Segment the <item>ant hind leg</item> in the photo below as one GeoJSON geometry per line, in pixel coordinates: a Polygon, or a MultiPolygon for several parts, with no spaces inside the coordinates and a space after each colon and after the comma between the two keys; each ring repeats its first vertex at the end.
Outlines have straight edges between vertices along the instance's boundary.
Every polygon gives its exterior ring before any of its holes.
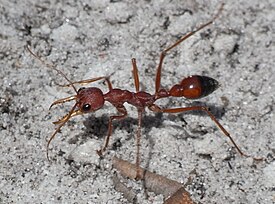
{"type": "Polygon", "coordinates": [[[161,108],[154,104],[148,108],[154,112],[173,113],[178,113],[190,111],[203,111],[207,113],[208,115],[217,126],[223,133],[226,137],[228,137],[235,148],[236,148],[240,155],[247,157],[250,157],[257,161],[260,161],[264,159],[262,158],[256,158],[252,156],[248,155],[241,150],[229,133],[217,120],[214,115],[210,112],[208,107],[202,106],[196,106],[177,108],[165,109],[161,109],[161,108]]]}
{"type": "Polygon", "coordinates": [[[159,90],[161,85],[161,75],[162,67],[164,59],[168,52],[180,44],[187,39],[192,36],[196,33],[214,22],[218,17],[222,11],[223,9],[224,3],[222,3],[216,15],[210,20],[202,25],[198,27],[194,30],[189,32],[183,36],[177,41],[173,44],[161,52],[160,57],[159,63],[157,68],[155,82],[155,94],[158,93],[159,90]]]}

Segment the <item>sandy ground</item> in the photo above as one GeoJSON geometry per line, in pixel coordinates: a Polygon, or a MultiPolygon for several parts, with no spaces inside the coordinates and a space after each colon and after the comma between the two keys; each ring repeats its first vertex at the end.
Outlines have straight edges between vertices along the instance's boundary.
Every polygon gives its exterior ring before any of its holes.
{"type": "MultiPolygon", "coordinates": [[[[74,117],[63,127],[51,144],[49,153],[51,162],[46,160],[46,144],[55,127],[52,123],[68,113],[74,103],[67,103],[48,110],[51,102],[74,94],[72,88],[63,88],[57,85],[66,83],[63,77],[43,65],[25,50],[24,46],[29,42],[33,50],[49,62],[55,64],[73,81],[102,76],[111,75],[112,86],[135,91],[131,70],[131,58],[136,57],[140,76],[141,88],[153,94],[156,67],[160,52],[185,33],[208,20],[217,12],[220,2],[216,1],[168,1],[149,0],[135,1],[98,1],[92,4],[89,0],[75,1],[18,1],[0,0],[0,77],[0,109],[1,113],[0,126],[1,137],[0,142],[0,203],[128,203],[121,194],[114,189],[112,179],[113,172],[111,159],[114,155],[135,162],[135,132],[137,125],[137,113],[135,107],[125,105],[130,116],[122,122],[115,122],[111,144],[102,161],[95,152],[102,144],[107,131],[108,117],[117,112],[108,104],[102,109],[93,114],[74,117]]],[[[193,181],[188,187],[193,199],[198,203],[219,203],[266,204],[275,203],[275,141],[274,137],[275,63],[275,0],[264,0],[260,1],[231,1],[226,4],[221,16],[210,26],[187,40],[170,54],[165,61],[162,77],[162,86],[170,87],[188,75],[197,74],[210,76],[218,80],[222,86],[209,96],[196,102],[180,98],[163,100],[156,103],[163,107],[182,107],[197,104],[209,106],[216,117],[232,135],[236,142],[245,153],[266,159],[261,162],[240,156],[230,142],[215,125],[207,115],[196,112],[175,115],[147,113],[143,120],[142,139],[142,166],[167,177],[185,183],[191,171],[195,169],[197,173],[193,181]]],[[[138,203],[163,203],[163,197],[150,192],[147,199],[142,183],[129,180],[127,185],[133,187],[138,199],[138,203]]],[[[106,84],[99,82],[92,84],[107,92],[106,84]]]]}

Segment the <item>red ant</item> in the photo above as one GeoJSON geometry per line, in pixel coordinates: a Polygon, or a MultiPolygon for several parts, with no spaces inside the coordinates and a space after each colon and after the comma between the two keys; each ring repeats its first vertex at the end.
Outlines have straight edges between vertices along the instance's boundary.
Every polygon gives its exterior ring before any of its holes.
{"type": "Polygon", "coordinates": [[[119,114],[117,115],[110,116],[108,126],[108,132],[104,144],[100,150],[97,150],[98,155],[102,156],[108,146],[112,131],[112,122],[115,120],[119,120],[124,119],[127,115],[127,111],[123,103],[128,103],[136,107],[138,111],[138,127],[136,135],[136,139],[137,151],[136,156],[137,178],[140,178],[139,168],[140,162],[140,147],[142,114],[144,113],[146,107],[153,112],[170,113],[177,113],[197,110],[206,112],[218,127],[230,140],[239,153],[244,156],[248,157],[250,156],[242,152],[228,132],[225,129],[217,120],[213,114],[209,111],[208,107],[202,106],[196,106],[164,109],[156,105],[155,101],[162,98],[173,97],[184,97],[188,99],[198,99],[209,95],[219,87],[219,83],[214,79],[206,76],[194,75],[185,78],[178,84],[176,84],[169,90],[161,88],[161,72],[164,59],[167,53],[188,38],[214,22],[221,12],[223,8],[223,4],[222,4],[216,15],[210,20],[196,29],[188,33],[182,37],[172,45],[161,52],[159,62],[156,73],[155,86],[155,93],[152,94],[139,90],[139,79],[137,66],[135,57],[132,59],[133,75],[136,92],[131,92],[127,90],[117,89],[113,88],[109,78],[105,76],[74,82],[68,79],[65,74],[52,65],[48,64],[31,51],[29,47],[26,47],[30,53],[48,67],[52,68],[65,78],[70,83],[64,86],[72,86],[76,94],[76,95],[54,101],[50,107],[73,100],[77,100],[75,104],[66,116],[53,123],[59,125],[48,141],[47,146],[47,157],[49,160],[48,151],[50,143],[61,128],[71,117],[97,111],[99,109],[101,109],[106,101],[112,104],[117,110],[119,114]],[[94,82],[100,80],[106,80],[109,90],[105,95],[99,88],[92,87],[76,89],[75,84],[86,84],[94,82]]]}

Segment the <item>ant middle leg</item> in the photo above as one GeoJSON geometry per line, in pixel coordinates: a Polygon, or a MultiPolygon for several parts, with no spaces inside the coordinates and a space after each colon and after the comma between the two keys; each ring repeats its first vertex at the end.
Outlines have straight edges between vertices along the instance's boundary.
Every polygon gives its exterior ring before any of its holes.
{"type": "Polygon", "coordinates": [[[138,71],[136,63],[136,59],[134,58],[132,58],[132,65],[133,69],[132,71],[134,79],[135,89],[136,87],[136,92],[139,92],[139,80],[138,71]]]}
{"type": "Polygon", "coordinates": [[[184,41],[188,38],[195,34],[196,33],[214,22],[218,16],[219,16],[223,9],[224,3],[222,3],[216,15],[210,20],[204,24],[195,29],[196,30],[191,31],[183,36],[177,41],[173,44],[161,52],[160,57],[159,63],[157,68],[155,82],[155,94],[157,94],[160,88],[161,84],[161,73],[163,62],[164,59],[167,53],[174,48],[184,41]]]}
{"type": "Polygon", "coordinates": [[[118,112],[122,114],[121,115],[117,115],[111,116],[109,118],[108,129],[107,136],[106,136],[104,144],[100,150],[97,150],[97,154],[101,157],[103,156],[103,154],[106,150],[109,144],[109,141],[112,134],[112,130],[113,126],[112,124],[113,120],[119,120],[124,119],[127,115],[127,111],[125,107],[123,106],[119,106],[121,107],[116,107],[118,112]]]}
{"type": "Polygon", "coordinates": [[[138,112],[138,126],[136,134],[136,148],[137,146],[136,155],[136,178],[134,179],[139,180],[142,178],[143,178],[142,171],[140,165],[140,149],[141,143],[140,145],[141,135],[141,128],[142,118],[142,114],[144,110],[145,109],[139,109],[138,112]]]}
{"type": "Polygon", "coordinates": [[[243,152],[235,142],[228,131],[218,122],[214,115],[210,112],[208,107],[202,106],[183,107],[181,108],[162,109],[158,106],[154,104],[148,108],[154,112],[173,113],[178,113],[190,111],[195,111],[197,110],[206,112],[208,115],[214,122],[218,127],[224,134],[225,136],[229,138],[234,147],[236,148],[240,155],[247,157],[251,157],[255,160],[262,160],[262,158],[255,158],[243,152]]]}

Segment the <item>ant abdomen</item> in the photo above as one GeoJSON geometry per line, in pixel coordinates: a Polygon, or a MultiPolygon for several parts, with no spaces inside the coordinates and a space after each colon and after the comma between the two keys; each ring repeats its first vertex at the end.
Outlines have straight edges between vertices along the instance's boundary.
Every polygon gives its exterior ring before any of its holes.
{"type": "Polygon", "coordinates": [[[206,96],[210,94],[214,91],[219,87],[219,83],[215,79],[205,76],[194,75],[183,79],[180,84],[177,84],[172,87],[169,92],[171,96],[178,97],[184,97],[188,99],[198,99],[206,96]]]}

